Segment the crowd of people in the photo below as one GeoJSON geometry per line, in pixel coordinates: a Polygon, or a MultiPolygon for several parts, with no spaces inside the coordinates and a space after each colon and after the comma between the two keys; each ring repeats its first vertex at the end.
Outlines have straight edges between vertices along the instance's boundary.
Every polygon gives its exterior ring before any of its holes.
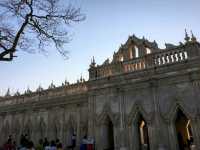
{"type": "Polygon", "coordinates": [[[84,136],[81,141],[80,146],[80,148],[77,147],[76,142],[76,136],[74,133],[71,138],[71,144],[64,147],[63,146],[59,139],[54,140],[50,141],[46,138],[42,139],[39,140],[37,145],[34,145],[33,141],[27,136],[29,135],[21,135],[19,145],[16,144],[16,141],[13,140],[11,134],[8,138],[6,142],[0,149],[1,150],[73,150],[77,149],[84,150],[94,150],[94,140],[91,138],[87,138],[87,136],[84,136]]]}

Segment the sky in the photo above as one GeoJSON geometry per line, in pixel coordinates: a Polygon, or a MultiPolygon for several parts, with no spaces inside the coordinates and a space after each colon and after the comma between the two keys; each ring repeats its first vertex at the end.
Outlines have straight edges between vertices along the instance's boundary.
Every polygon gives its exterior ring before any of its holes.
{"type": "MultiPolygon", "coordinates": [[[[184,42],[184,31],[186,27],[189,33],[191,29],[196,37],[200,40],[200,0],[71,0],[71,2],[75,7],[80,7],[82,12],[86,15],[86,20],[70,27],[70,31],[72,36],[72,41],[63,47],[70,52],[68,55],[69,59],[65,60],[56,51],[53,47],[49,49],[50,53],[46,56],[42,54],[30,54],[19,50],[16,54],[18,57],[11,62],[0,62],[1,73],[0,74],[0,95],[5,95],[8,87],[13,95],[18,90],[21,94],[29,87],[33,92],[40,84],[45,90],[53,82],[56,86],[60,86],[66,79],[71,83],[73,83],[82,76],[86,79],[88,79],[88,71],[91,59],[94,55],[97,64],[101,64],[106,59],[112,57],[114,51],[117,51],[120,45],[126,42],[128,36],[134,34],[140,38],[144,37],[151,41],[156,40],[160,47],[163,48],[165,43],[177,44],[181,41],[184,42]]],[[[68,0],[63,0],[64,4],[68,0]]]]}

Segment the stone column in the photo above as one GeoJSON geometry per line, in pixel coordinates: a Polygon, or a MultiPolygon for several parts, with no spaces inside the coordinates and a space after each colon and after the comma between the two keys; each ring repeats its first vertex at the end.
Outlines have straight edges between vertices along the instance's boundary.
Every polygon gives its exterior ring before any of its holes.
{"type": "Polygon", "coordinates": [[[175,129],[174,122],[173,121],[169,121],[168,124],[168,129],[169,137],[170,149],[173,150],[178,150],[178,146],[177,143],[178,145],[177,141],[176,130],[175,129]]]}
{"type": "Polygon", "coordinates": [[[76,130],[77,134],[77,145],[75,146],[79,147],[80,145],[81,140],[80,133],[80,126],[81,128],[80,122],[80,118],[81,108],[80,104],[77,104],[76,110],[77,108],[76,112],[77,122],[77,132],[76,130]]]}
{"type": "Polygon", "coordinates": [[[100,124],[96,124],[95,129],[95,147],[97,150],[101,150],[102,144],[101,146],[101,141],[102,135],[101,134],[102,130],[101,132],[101,128],[100,124]]]}
{"type": "Polygon", "coordinates": [[[60,108],[61,112],[61,116],[60,121],[61,119],[60,126],[60,140],[65,146],[66,141],[64,141],[64,122],[65,112],[65,108],[63,107],[60,108]]]}
{"type": "Polygon", "coordinates": [[[153,102],[154,106],[154,119],[149,122],[149,131],[151,135],[151,137],[149,134],[149,139],[151,140],[150,145],[151,149],[157,149],[168,150],[169,148],[168,149],[169,142],[167,137],[168,137],[166,130],[165,131],[166,125],[163,119],[161,118],[160,103],[158,95],[159,91],[159,86],[158,88],[157,81],[153,79],[150,82],[150,87],[152,95],[153,102]]]}
{"type": "Polygon", "coordinates": [[[120,141],[124,140],[122,139],[123,137],[123,132],[121,137],[121,133],[118,126],[115,124],[113,124],[113,131],[114,145],[114,149],[117,150],[123,150],[123,146],[122,148],[120,141]]]}
{"type": "Polygon", "coordinates": [[[194,144],[196,149],[194,150],[199,150],[200,148],[200,139],[198,131],[199,132],[198,124],[198,120],[196,119],[192,119],[191,121],[192,133],[194,141],[194,144]]]}
{"type": "Polygon", "coordinates": [[[95,108],[95,97],[96,96],[93,95],[89,96],[88,101],[88,136],[93,137],[94,139],[95,135],[94,129],[95,127],[95,113],[96,115],[95,108]]]}
{"type": "Polygon", "coordinates": [[[127,150],[127,145],[125,140],[128,139],[128,135],[126,133],[126,129],[125,116],[126,102],[124,97],[124,93],[123,89],[117,89],[118,96],[119,100],[119,104],[120,118],[120,125],[118,129],[119,131],[119,135],[120,133],[119,138],[120,138],[119,141],[120,142],[119,145],[120,146],[119,149],[122,150],[127,150]]]}
{"type": "Polygon", "coordinates": [[[130,143],[129,141],[130,145],[130,150],[138,150],[139,148],[139,138],[138,129],[138,125],[136,124],[132,124],[129,128],[129,139],[130,143]]]}

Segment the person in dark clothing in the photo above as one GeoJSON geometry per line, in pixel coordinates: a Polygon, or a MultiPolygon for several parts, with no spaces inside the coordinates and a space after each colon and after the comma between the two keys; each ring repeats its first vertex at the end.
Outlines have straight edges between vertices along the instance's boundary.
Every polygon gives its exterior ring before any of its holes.
{"type": "Polygon", "coordinates": [[[71,138],[71,145],[66,148],[68,148],[74,150],[74,149],[76,146],[76,134],[73,134],[71,138]]]}
{"type": "Polygon", "coordinates": [[[48,143],[49,143],[47,138],[44,139],[43,148],[45,148],[46,147],[48,143]]]}

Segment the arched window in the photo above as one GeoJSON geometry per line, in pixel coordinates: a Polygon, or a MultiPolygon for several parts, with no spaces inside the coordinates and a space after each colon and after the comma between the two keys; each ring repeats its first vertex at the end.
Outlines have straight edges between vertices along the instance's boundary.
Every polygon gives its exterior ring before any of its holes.
{"type": "Polygon", "coordinates": [[[150,149],[149,144],[148,128],[146,121],[143,119],[142,115],[139,115],[138,122],[139,141],[139,149],[142,149],[140,150],[144,149],[148,150],[150,149]]]}
{"type": "Polygon", "coordinates": [[[129,49],[129,59],[132,59],[133,58],[133,54],[132,49],[129,49]]]}
{"type": "Polygon", "coordinates": [[[139,57],[139,50],[137,46],[133,47],[135,48],[135,58],[139,57]]]}
{"type": "Polygon", "coordinates": [[[177,112],[176,120],[175,121],[175,125],[177,138],[177,142],[179,149],[180,150],[186,149],[190,149],[190,148],[193,143],[193,138],[191,128],[191,124],[190,120],[186,117],[184,113],[179,109],[177,112]]]}
{"type": "Polygon", "coordinates": [[[146,50],[146,54],[151,54],[151,49],[147,47],[146,50]]]}
{"type": "Polygon", "coordinates": [[[122,56],[120,56],[120,61],[123,62],[124,61],[124,57],[122,56]]]}

